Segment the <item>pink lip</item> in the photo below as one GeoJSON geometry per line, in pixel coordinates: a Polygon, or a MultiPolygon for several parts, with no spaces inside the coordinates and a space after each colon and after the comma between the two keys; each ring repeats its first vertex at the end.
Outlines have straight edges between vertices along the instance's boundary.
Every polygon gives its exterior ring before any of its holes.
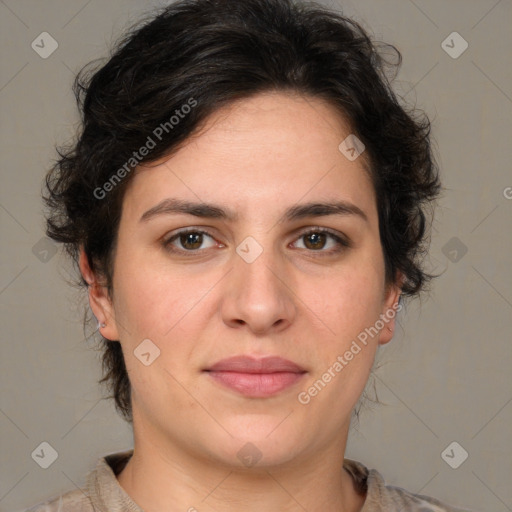
{"type": "Polygon", "coordinates": [[[307,371],[291,361],[278,357],[255,358],[246,356],[236,356],[218,362],[206,370],[210,376],[223,385],[232,389],[248,397],[261,398],[274,395],[298,382],[307,371]]]}

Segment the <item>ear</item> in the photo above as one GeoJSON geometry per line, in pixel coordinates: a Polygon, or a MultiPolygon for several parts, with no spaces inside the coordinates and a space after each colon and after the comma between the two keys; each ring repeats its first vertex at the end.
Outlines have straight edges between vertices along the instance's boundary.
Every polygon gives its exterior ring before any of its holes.
{"type": "Polygon", "coordinates": [[[405,276],[401,272],[397,272],[397,277],[394,283],[387,286],[383,304],[383,309],[381,313],[381,317],[384,323],[384,326],[381,330],[379,336],[379,344],[383,345],[391,341],[394,333],[395,327],[396,316],[398,312],[399,305],[398,304],[402,290],[402,287],[405,280],[405,276]]]}
{"type": "Polygon", "coordinates": [[[99,330],[104,337],[115,342],[119,340],[119,335],[115,320],[114,309],[106,286],[101,284],[96,276],[90,267],[89,261],[82,246],[80,249],[79,264],[80,270],[83,277],[88,284],[88,291],[89,303],[94,315],[99,323],[99,330]],[[106,327],[101,327],[102,323],[106,327]]]}

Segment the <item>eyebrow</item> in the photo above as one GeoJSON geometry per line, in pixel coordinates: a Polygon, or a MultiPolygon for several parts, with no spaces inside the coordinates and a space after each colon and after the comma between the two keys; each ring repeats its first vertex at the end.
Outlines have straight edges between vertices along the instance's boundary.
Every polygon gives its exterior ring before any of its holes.
{"type": "MultiPolygon", "coordinates": [[[[186,214],[202,218],[217,219],[229,221],[237,221],[239,218],[238,214],[232,210],[214,204],[201,202],[193,202],[172,198],[167,198],[145,212],[140,218],[140,222],[145,222],[159,215],[186,214]]],[[[352,203],[345,201],[336,201],[327,203],[311,202],[290,207],[283,214],[279,223],[299,220],[304,218],[334,215],[348,216],[352,215],[360,218],[368,223],[368,218],[364,211],[352,203]]]]}

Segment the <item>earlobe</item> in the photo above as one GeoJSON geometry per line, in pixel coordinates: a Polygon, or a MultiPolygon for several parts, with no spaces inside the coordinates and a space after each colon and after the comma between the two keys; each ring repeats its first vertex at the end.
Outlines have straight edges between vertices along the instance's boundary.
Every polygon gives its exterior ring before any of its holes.
{"type": "Polygon", "coordinates": [[[107,287],[100,283],[90,266],[88,258],[82,246],[80,249],[79,263],[80,271],[84,279],[88,284],[88,296],[91,309],[98,322],[98,328],[103,336],[108,339],[114,341],[118,341],[119,337],[112,303],[108,294],[107,287]]]}

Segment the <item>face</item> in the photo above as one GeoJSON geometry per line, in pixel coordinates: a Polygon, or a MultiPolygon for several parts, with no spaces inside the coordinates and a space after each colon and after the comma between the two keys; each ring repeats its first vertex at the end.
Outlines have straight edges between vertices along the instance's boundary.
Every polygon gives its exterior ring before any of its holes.
{"type": "MultiPolygon", "coordinates": [[[[142,431],[165,450],[181,449],[196,457],[213,460],[220,464],[241,466],[240,449],[261,457],[260,466],[296,461],[345,443],[351,412],[366,384],[378,344],[390,340],[394,318],[388,314],[398,300],[399,288],[385,286],[383,253],[380,242],[375,193],[363,165],[364,153],[352,162],[337,148],[350,133],[350,129],[330,106],[316,99],[269,93],[236,103],[212,116],[205,127],[172,157],[136,171],[124,197],[114,264],[112,301],[101,288],[91,292],[90,301],[96,317],[108,325],[100,331],[107,339],[120,340],[131,384],[135,434],[142,431]],[[217,362],[235,356],[249,356],[256,360],[273,355],[295,363],[298,369],[271,367],[268,374],[248,374],[244,367],[231,367],[231,371],[209,371],[217,362]],[[174,211],[176,201],[215,205],[215,210],[174,211]],[[346,209],[302,208],[311,204],[345,203],[346,209]]],[[[82,257],[82,272],[93,280],[82,257]]]]}

